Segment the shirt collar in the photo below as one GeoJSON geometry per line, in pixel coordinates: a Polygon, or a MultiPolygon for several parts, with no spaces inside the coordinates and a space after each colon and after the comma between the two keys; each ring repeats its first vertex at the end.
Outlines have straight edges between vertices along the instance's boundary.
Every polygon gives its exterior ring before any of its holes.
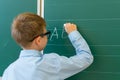
{"type": "Polygon", "coordinates": [[[43,51],[31,50],[21,50],[19,58],[20,57],[32,57],[30,56],[37,57],[41,57],[43,55],[42,52],[43,51]]]}

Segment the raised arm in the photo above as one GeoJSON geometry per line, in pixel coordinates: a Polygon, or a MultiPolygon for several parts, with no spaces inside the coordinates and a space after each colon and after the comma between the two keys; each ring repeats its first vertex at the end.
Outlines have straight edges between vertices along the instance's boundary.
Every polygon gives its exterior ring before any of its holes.
{"type": "Polygon", "coordinates": [[[61,65],[60,73],[61,79],[64,79],[69,77],[87,68],[93,61],[93,57],[90,50],[88,45],[84,39],[81,35],[77,30],[77,26],[75,24],[67,23],[65,24],[64,24],[66,32],[67,32],[70,40],[74,47],[76,51],[76,55],[69,58],[62,56],[64,57],[60,57],[61,65]]]}

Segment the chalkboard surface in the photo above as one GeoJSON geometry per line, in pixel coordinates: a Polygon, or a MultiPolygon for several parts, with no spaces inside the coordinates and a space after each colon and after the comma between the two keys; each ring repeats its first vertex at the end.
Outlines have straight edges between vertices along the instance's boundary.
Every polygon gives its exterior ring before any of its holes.
{"type": "Polygon", "coordinates": [[[14,41],[11,37],[10,29],[13,18],[17,15],[24,12],[30,12],[37,13],[36,10],[37,12],[36,6],[37,8],[37,0],[23,0],[25,1],[21,0],[0,0],[0,75],[1,77],[4,70],[7,66],[18,58],[20,50],[20,48],[14,41]]]}
{"type": "Polygon", "coordinates": [[[47,28],[52,32],[52,36],[51,36],[47,46],[45,50],[46,54],[48,52],[55,52],[61,55],[70,56],[74,55],[76,53],[75,52],[70,42],[69,41],[67,36],[63,28],[63,24],[67,22],[71,22],[77,24],[79,30],[88,43],[94,56],[94,62],[90,67],[83,71],[65,80],[120,80],[120,0],[45,0],[45,11],[44,16],[47,22],[47,28]]]}

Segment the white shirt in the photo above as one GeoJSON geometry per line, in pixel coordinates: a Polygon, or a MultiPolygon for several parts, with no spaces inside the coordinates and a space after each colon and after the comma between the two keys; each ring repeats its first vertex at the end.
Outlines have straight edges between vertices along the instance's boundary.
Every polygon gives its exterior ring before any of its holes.
{"type": "Polygon", "coordinates": [[[76,55],[70,57],[70,58],[63,56],[59,56],[58,54],[54,53],[47,54],[43,54],[39,51],[33,50],[22,50],[20,53],[20,54],[19,58],[6,69],[3,75],[2,80],[63,80],[85,69],[93,62],[93,57],[89,48],[86,42],[83,38],[78,31],[74,31],[69,34],[69,38],[73,45],[76,51],[76,55]]]}

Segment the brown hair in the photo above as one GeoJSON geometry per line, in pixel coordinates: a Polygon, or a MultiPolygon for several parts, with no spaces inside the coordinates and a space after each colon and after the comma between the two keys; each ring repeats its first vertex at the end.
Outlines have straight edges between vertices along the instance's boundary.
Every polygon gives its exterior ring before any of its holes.
{"type": "Polygon", "coordinates": [[[24,47],[28,46],[35,37],[38,36],[43,33],[44,29],[46,25],[46,24],[45,20],[41,17],[35,14],[31,13],[23,13],[19,15],[13,20],[12,26],[12,30],[11,33],[16,42],[22,46],[23,47],[24,47]]]}

